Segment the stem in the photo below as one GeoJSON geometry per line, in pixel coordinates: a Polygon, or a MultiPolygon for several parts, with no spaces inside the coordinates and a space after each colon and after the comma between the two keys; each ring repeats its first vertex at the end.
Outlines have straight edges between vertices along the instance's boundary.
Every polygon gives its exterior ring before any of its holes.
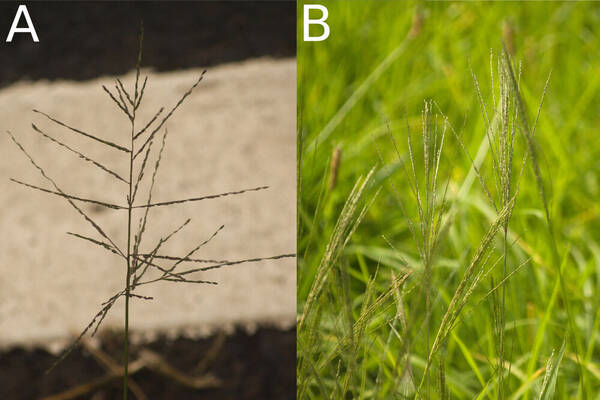
{"type": "MultiPolygon", "coordinates": [[[[426,301],[426,354],[428,355],[428,359],[431,356],[430,351],[430,293],[430,265],[429,256],[427,256],[427,260],[425,260],[425,279],[426,301]]],[[[426,377],[427,393],[426,398],[430,400],[430,380],[429,367],[426,370],[426,377]]]]}
{"type": "Polygon", "coordinates": [[[505,295],[507,272],[507,244],[508,222],[506,222],[504,228],[504,247],[503,251],[504,255],[503,260],[503,272],[502,293],[500,317],[499,346],[499,371],[498,375],[499,391],[499,398],[504,400],[504,386],[503,382],[504,366],[504,340],[505,318],[505,295]]]}
{"type": "Polygon", "coordinates": [[[129,176],[128,214],[127,255],[126,291],[125,296],[125,322],[124,345],[124,369],[123,382],[124,384],[123,399],[127,400],[128,396],[128,374],[129,352],[129,342],[128,338],[129,332],[129,308],[130,290],[131,268],[132,253],[131,248],[131,231],[132,211],[133,199],[132,201],[133,178],[133,166],[135,123],[135,107],[132,107],[131,130],[131,138],[129,176]]]}

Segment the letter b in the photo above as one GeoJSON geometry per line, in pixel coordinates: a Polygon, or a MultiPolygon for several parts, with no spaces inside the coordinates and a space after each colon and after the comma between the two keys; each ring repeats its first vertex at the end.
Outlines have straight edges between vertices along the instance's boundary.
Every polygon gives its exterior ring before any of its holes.
{"type": "Polygon", "coordinates": [[[330,33],[330,29],[328,24],[324,22],[328,17],[328,9],[324,6],[316,4],[305,4],[304,7],[304,41],[322,41],[328,38],[330,33]],[[309,28],[311,24],[316,24],[322,26],[324,30],[323,34],[319,36],[310,36],[309,28]],[[309,14],[311,9],[321,10],[322,16],[320,19],[310,19],[309,14]]]}

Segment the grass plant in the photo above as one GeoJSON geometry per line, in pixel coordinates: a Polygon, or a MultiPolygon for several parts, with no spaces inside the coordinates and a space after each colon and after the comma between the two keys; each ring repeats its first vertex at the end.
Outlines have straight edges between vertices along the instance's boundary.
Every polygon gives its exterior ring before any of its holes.
{"type": "Polygon", "coordinates": [[[593,71],[580,66],[599,64],[588,57],[585,48],[598,48],[598,40],[582,33],[591,21],[600,20],[597,10],[574,4],[526,4],[514,7],[468,3],[422,4],[402,8],[386,0],[375,5],[335,2],[328,4],[332,39],[319,44],[303,43],[299,48],[299,120],[298,321],[298,399],[344,398],[371,399],[399,398],[450,399],[594,398],[598,382],[597,313],[597,244],[600,234],[594,225],[600,214],[594,203],[595,181],[600,174],[594,159],[600,152],[592,137],[597,117],[590,106],[597,96],[585,89],[593,71]],[[360,176],[373,168],[366,185],[360,176]],[[335,185],[329,182],[335,164],[335,185]],[[340,221],[353,229],[340,230],[340,221]]]}
{"type": "Polygon", "coordinates": [[[192,283],[206,285],[217,285],[206,275],[209,271],[229,266],[280,258],[294,257],[294,254],[283,254],[275,256],[236,260],[210,260],[197,258],[196,254],[223,230],[224,226],[217,227],[212,235],[203,239],[182,255],[170,255],[163,252],[164,245],[182,231],[190,222],[189,218],[163,234],[156,244],[145,239],[151,209],[158,207],[171,207],[184,203],[215,199],[268,189],[263,186],[221,193],[164,201],[155,201],[152,196],[168,134],[166,123],[203,80],[206,70],[197,79],[172,107],[159,109],[149,121],[140,121],[137,112],[141,107],[148,81],[147,75],[142,81],[141,72],[143,28],[140,33],[139,50],[137,57],[135,81],[130,89],[118,78],[113,88],[102,87],[121,115],[129,121],[130,129],[123,135],[125,144],[115,143],[59,120],[41,111],[32,110],[37,114],[73,134],[85,137],[93,144],[106,146],[123,155],[128,167],[126,176],[119,174],[116,167],[105,165],[49,134],[45,128],[32,124],[33,131],[79,157],[82,161],[93,164],[100,172],[108,174],[120,185],[126,202],[119,204],[98,199],[86,198],[66,192],[44,167],[37,162],[10,131],[6,133],[51,187],[44,187],[12,178],[12,181],[22,186],[62,198],[96,231],[96,237],[70,232],[66,232],[72,236],[97,246],[119,257],[123,265],[123,288],[105,301],[100,309],[72,344],[62,354],[51,368],[63,360],[88,332],[94,335],[113,306],[123,297],[125,303],[124,318],[124,348],[123,399],[128,398],[130,356],[129,341],[129,328],[131,319],[130,304],[132,299],[148,301],[153,298],[136,293],[138,289],[157,282],[192,283]],[[112,237],[81,205],[90,204],[123,214],[123,229],[126,233],[126,244],[120,244],[118,238],[112,237]],[[199,264],[201,266],[181,268],[190,264],[199,264]]]}

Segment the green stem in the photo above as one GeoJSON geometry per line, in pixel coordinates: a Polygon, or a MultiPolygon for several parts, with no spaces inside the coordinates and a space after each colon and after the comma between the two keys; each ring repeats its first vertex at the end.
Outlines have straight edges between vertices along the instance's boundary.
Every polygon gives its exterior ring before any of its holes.
{"type": "Polygon", "coordinates": [[[505,313],[505,306],[507,270],[507,244],[508,222],[506,222],[504,228],[503,270],[502,293],[500,316],[499,339],[499,359],[498,378],[499,388],[498,386],[499,394],[499,399],[504,399],[504,345],[505,313]]]}

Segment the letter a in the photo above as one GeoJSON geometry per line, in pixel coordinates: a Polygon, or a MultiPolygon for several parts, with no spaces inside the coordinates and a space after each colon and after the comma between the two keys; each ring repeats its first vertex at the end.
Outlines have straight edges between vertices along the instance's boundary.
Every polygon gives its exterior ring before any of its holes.
{"type": "Polygon", "coordinates": [[[6,42],[12,42],[13,37],[15,33],[30,33],[34,42],[39,42],[39,40],[36,32],[28,12],[26,5],[19,5],[17,12],[14,19],[9,33],[7,37],[6,42]],[[20,18],[23,13],[27,24],[27,28],[19,28],[18,25],[20,18]]]}

